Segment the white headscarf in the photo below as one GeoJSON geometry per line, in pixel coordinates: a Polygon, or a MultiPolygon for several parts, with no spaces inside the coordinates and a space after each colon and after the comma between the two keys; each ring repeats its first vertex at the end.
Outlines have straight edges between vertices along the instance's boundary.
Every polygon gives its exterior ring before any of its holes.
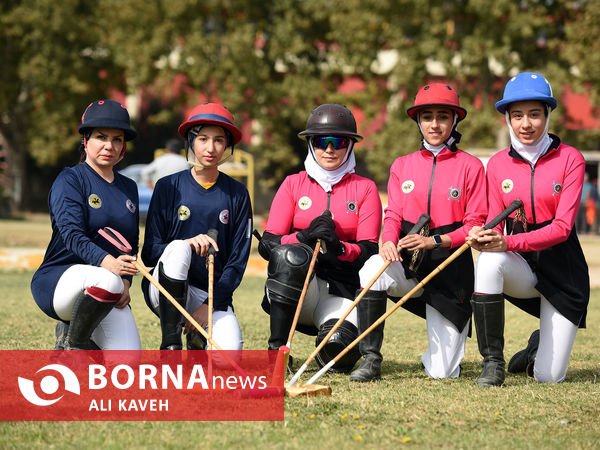
{"type": "Polygon", "coordinates": [[[540,138],[534,143],[530,145],[527,145],[521,142],[516,135],[512,127],[510,120],[510,114],[508,108],[505,113],[505,119],[510,133],[511,145],[519,155],[529,162],[532,166],[535,165],[538,159],[545,154],[552,144],[552,139],[549,135],[548,132],[551,110],[550,106],[545,105],[547,111],[545,129],[540,138]]]}
{"type": "Polygon", "coordinates": [[[331,170],[325,169],[319,165],[316,159],[312,142],[312,136],[307,138],[309,151],[304,162],[305,169],[310,177],[314,179],[326,192],[330,192],[333,186],[339,182],[344,176],[350,173],[354,173],[354,169],[356,164],[355,157],[353,151],[354,142],[351,138],[344,160],[341,165],[336,168],[331,170]]]}

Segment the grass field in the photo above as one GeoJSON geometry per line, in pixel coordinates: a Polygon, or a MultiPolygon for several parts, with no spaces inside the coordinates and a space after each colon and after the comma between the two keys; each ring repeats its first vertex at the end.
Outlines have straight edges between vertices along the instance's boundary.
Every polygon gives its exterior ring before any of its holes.
{"type": "MultiPolygon", "coordinates": [[[[285,421],[271,423],[243,422],[0,422],[0,448],[328,448],[489,448],[527,448],[531,449],[560,448],[600,448],[600,290],[594,290],[588,317],[588,328],[579,332],[574,347],[566,382],[555,385],[538,385],[530,377],[509,375],[503,388],[480,389],[472,383],[478,375],[480,359],[474,338],[468,341],[462,376],[454,380],[432,380],[425,377],[418,359],[427,346],[425,322],[401,309],[386,322],[385,332],[383,378],[382,382],[367,384],[350,383],[344,375],[326,375],[319,381],[332,386],[333,394],[329,397],[285,399],[285,421]]],[[[55,323],[38,309],[31,297],[29,286],[32,272],[10,272],[0,272],[4,316],[0,324],[0,349],[50,349],[54,343],[53,332],[55,323]]],[[[264,349],[268,335],[268,318],[259,307],[264,280],[260,277],[246,277],[237,292],[235,303],[247,349],[264,349]]],[[[160,336],[158,321],[144,303],[137,280],[132,289],[133,309],[145,349],[158,349],[160,336]]],[[[510,356],[522,346],[536,325],[536,320],[508,305],[506,333],[506,355],[510,356]]],[[[296,361],[303,361],[313,349],[314,339],[297,333],[293,344],[296,361]]],[[[313,374],[317,368],[310,366],[307,375],[313,374]]]]}

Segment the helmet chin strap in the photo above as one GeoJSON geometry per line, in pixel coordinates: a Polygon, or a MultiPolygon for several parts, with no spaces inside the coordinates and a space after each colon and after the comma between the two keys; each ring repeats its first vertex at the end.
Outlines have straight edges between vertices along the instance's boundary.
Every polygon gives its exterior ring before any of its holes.
{"type": "MultiPolygon", "coordinates": [[[[187,163],[191,166],[196,167],[203,169],[207,167],[195,161],[190,161],[188,159],[187,163]]],[[[231,154],[217,163],[217,167],[221,165],[230,159],[233,155],[233,148],[232,146],[231,153],[231,154]]],[[[194,156],[195,158],[195,153],[194,156]]]]}

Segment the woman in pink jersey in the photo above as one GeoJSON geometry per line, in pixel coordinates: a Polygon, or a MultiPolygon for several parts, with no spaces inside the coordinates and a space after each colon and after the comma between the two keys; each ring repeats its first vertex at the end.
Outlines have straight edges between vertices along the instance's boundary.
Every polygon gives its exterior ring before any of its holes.
{"type": "MultiPolygon", "coordinates": [[[[465,109],[460,107],[458,95],[448,84],[432,83],[421,88],[416,96],[414,104],[407,112],[417,123],[422,136],[422,148],[418,151],[396,159],[391,168],[388,186],[388,206],[385,212],[382,247],[378,255],[371,257],[360,271],[361,286],[366,286],[387,260],[392,262],[358,304],[359,332],[363,331],[385,313],[387,297],[397,300],[409,291],[452,253],[455,249],[463,244],[470,228],[483,223],[486,211],[484,168],[480,160],[456,148],[460,136],[455,127],[466,115],[465,109]],[[407,234],[423,213],[430,215],[429,233],[407,234]],[[399,254],[398,245],[404,250],[399,254]]],[[[427,320],[428,348],[420,359],[426,372],[432,378],[458,377],[470,326],[471,310],[469,300],[473,291],[473,263],[471,253],[466,251],[403,306],[407,309],[427,320]]],[[[364,358],[359,368],[351,374],[350,381],[366,382],[379,379],[381,375],[383,323],[360,342],[360,351],[364,358]]]]}
{"type": "Polygon", "coordinates": [[[511,138],[511,147],[493,156],[487,165],[488,217],[494,217],[515,199],[522,199],[525,210],[506,220],[506,235],[501,224],[496,229],[484,231],[478,227],[470,231],[470,238],[476,239],[474,247],[482,252],[477,262],[475,288],[472,302],[480,352],[483,357],[482,372],[476,383],[481,386],[500,386],[505,380],[504,341],[504,298],[540,319],[540,329],[533,333],[526,348],[513,356],[508,365],[509,373],[526,372],[538,382],[560,382],[565,379],[569,358],[578,327],[584,328],[589,294],[589,280],[588,269],[574,226],[581,195],[585,169],[584,157],[574,148],[563,144],[557,136],[548,133],[549,113],[558,106],[549,84],[541,74],[524,72],[512,78],[505,87],[503,99],[496,103],[496,110],[505,115],[511,138]]]}
{"type": "MultiPolygon", "coordinates": [[[[355,162],[353,146],[363,138],[358,134],[354,117],[345,106],[337,104],[325,104],[314,109],[307,120],[306,129],[299,134],[308,143],[308,153],[304,163],[305,170],[286,178],[277,192],[272,204],[266,229],[259,248],[261,255],[269,261],[263,308],[270,316],[270,328],[269,349],[277,349],[286,343],[316,242],[321,239],[322,251],[316,263],[315,274],[310,283],[302,307],[297,330],[310,335],[317,335],[316,344],[320,342],[353,301],[359,282],[358,271],[365,261],[378,251],[378,239],[381,226],[382,209],[375,182],[354,174],[355,162]]],[[[324,365],[358,336],[356,311],[353,311],[315,358],[320,365],[324,365]]],[[[339,371],[350,371],[361,354],[357,350],[349,352],[337,362],[333,369],[339,371]]]]}

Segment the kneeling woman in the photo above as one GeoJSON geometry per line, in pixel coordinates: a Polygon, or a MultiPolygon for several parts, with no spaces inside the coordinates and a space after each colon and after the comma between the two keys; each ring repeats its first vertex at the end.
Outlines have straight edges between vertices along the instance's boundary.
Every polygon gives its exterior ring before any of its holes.
{"type": "MultiPolygon", "coordinates": [[[[480,160],[456,148],[460,135],[455,128],[467,113],[460,105],[458,95],[448,84],[432,83],[421,88],[407,113],[417,123],[422,136],[422,148],[414,153],[400,157],[392,164],[388,186],[388,206],[385,213],[381,251],[368,260],[360,272],[361,285],[366,286],[387,260],[391,263],[358,305],[361,333],[385,313],[387,297],[398,300],[462,245],[471,227],[482,224],[486,212],[484,168],[480,160]],[[423,213],[430,215],[429,233],[407,234],[423,213]],[[398,245],[404,250],[399,255],[398,245]]],[[[428,348],[420,359],[426,372],[432,378],[458,377],[470,326],[471,311],[469,301],[473,291],[473,264],[471,252],[467,250],[404,305],[405,309],[427,319],[428,348]]],[[[359,368],[351,374],[350,381],[366,382],[379,379],[381,374],[383,323],[359,343],[364,359],[359,368]]]]}
{"type": "MultiPolygon", "coordinates": [[[[233,293],[240,283],[249,257],[252,222],[252,213],[249,195],[246,186],[218,170],[219,165],[228,158],[223,158],[228,147],[233,155],[234,147],[242,138],[242,133],[237,127],[229,110],[220,104],[204,103],[193,108],[188,117],[180,126],[178,130],[185,143],[192,168],[160,179],[155,186],[148,213],[142,257],[147,266],[154,266],[153,275],[202,327],[208,328],[209,309],[208,294],[209,277],[206,257],[211,244],[216,251],[214,267],[213,339],[224,350],[241,350],[243,346],[242,334],[233,307],[233,293]],[[217,237],[209,235],[211,228],[217,232],[217,237]]],[[[205,349],[206,343],[189,322],[183,323],[183,318],[178,309],[155,287],[144,279],[142,286],[148,306],[160,319],[162,333],[161,350],[182,350],[182,325],[187,336],[187,349],[205,349]]]]}
{"type": "MultiPolygon", "coordinates": [[[[354,144],[363,138],[357,132],[354,116],[344,105],[324,104],[313,110],[307,121],[306,129],[298,135],[307,139],[308,153],[304,163],[306,170],[286,178],[274,198],[265,232],[259,250],[269,262],[263,307],[270,315],[270,328],[269,349],[277,349],[286,343],[316,241],[321,239],[327,252],[319,254],[315,270],[316,275],[311,281],[300,313],[298,330],[310,335],[317,335],[317,346],[351,304],[359,285],[358,271],[366,259],[377,252],[382,213],[380,199],[374,182],[355,174],[354,144]]],[[[321,365],[325,364],[357,337],[357,316],[354,310],[317,356],[317,362],[321,365]]],[[[350,371],[359,357],[358,351],[351,351],[334,366],[334,370],[350,371]]]]}
{"type": "Polygon", "coordinates": [[[562,143],[558,137],[548,133],[549,114],[557,105],[549,84],[541,74],[525,72],[512,78],[505,87],[503,99],[496,103],[496,109],[505,116],[511,138],[511,147],[491,157],[487,167],[489,217],[494,217],[515,199],[522,199],[525,212],[506,220],[507,235],[501,233],[501,224],[497,229],[484,231],[479,228],[471,230],[470,237],[478,240],[474,247],[481,251],[476,267],[475,293],[472,302],[480,352],[483,357],[483,370],[476,383],[482,386],[502,385],[505,379],[504,340],[504,297],[527,312],[540,318],[540,329],[531,336],[528,347],[512,358],[507,369],[511,372],[526,372],[540,382],[559,382],[564,380],[571,351],[578,327],[584,328],[590,289],[588,269],[574,226],[581,196],[585,170],[585,159],[576,149],[562,143]]]}
{"type": "Polygon", "coordinates": [[[129,305],[130,299],[129,293],[132,277],[137,271],[132,262],[133,256],[119,256],[119,251],[99,235],[98,230],[107,226],[116,229],[133,245],[134,255],[137,251],[139,229],[138,194],[136,184],[130,179],[119,174],[112,169],[124,156],[127,141],[135,138],[136,132],[131,129],[128,111],[118,103],[110,100],[100,100],[89,105],[83,115],[79,131],[82,135],[82,163],[62,171],[53,184],[49,196],[49,205],[53,234],[42,264],[33,277],[31,288],[36,303],[49,316],[60,321],[56,328],[57,343],[54,349],[104,349],[141,350],[139,334],[129,305]]]}

